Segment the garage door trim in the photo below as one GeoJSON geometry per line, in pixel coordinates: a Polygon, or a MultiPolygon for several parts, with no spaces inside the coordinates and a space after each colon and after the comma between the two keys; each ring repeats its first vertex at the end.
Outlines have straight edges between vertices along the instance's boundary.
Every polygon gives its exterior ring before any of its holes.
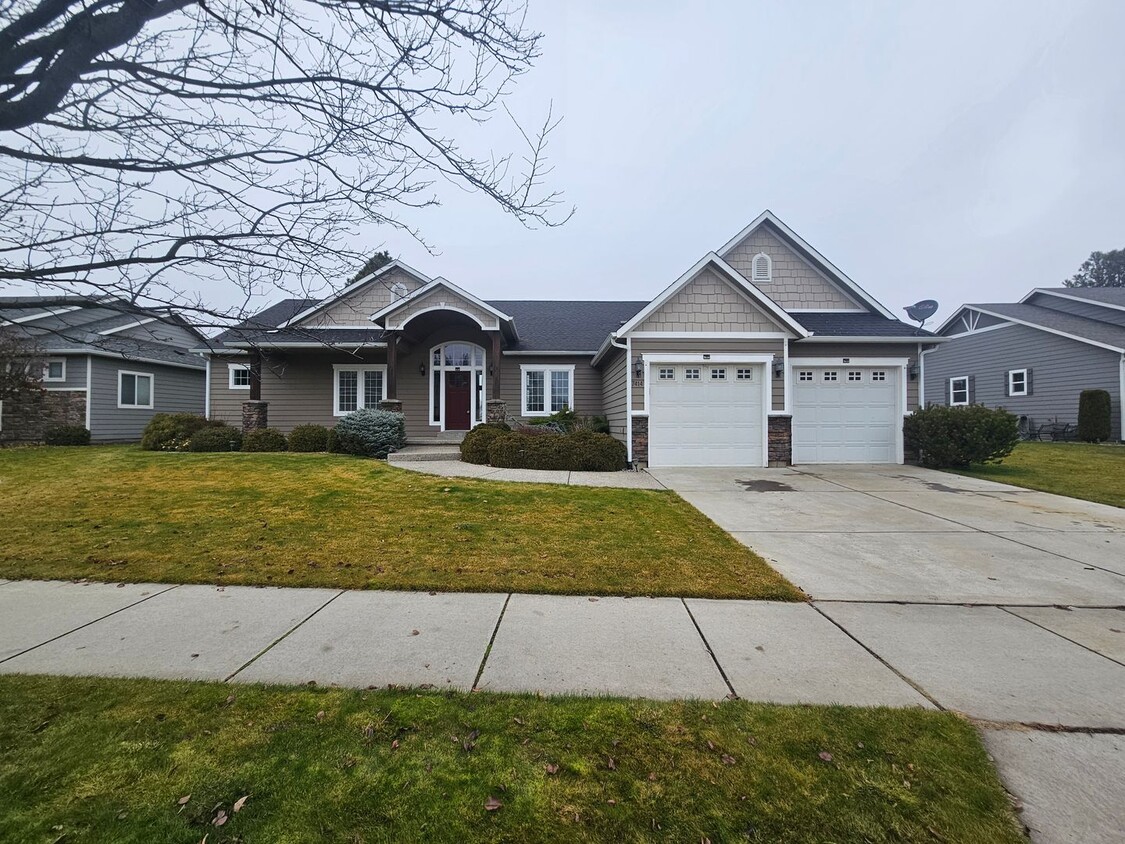
{"type": "MultiPolygon", "coordinates": [[[[896,462],[900,464],[904,463],[904,451],[903,432],[901,423],[907,412],[907,390],[909,357],[833,357],[797,358],[789,357],[786,387],[787,398],[796,396],[796,377],[798,369],[825,367],[842,368],[852,366],[858,368],[875,368],[896,369],[899,383],[896,392],[896,406],[895,417],[899,422],[895,428],[895,444],[896,462]]],[[[796,437],[793,438],[791,460],[794,465],[802,463],[796,437]]],[[[796,407],[794,402],[791,407],[791,412],[795,418],[796,407]]]]}
{"type": "Polygon", "coordinates": [[[762,367],[761,389],[761,423],[762,427],[761,466],[768,466],[768,419],[772,405],[772,365],[776,357],[772,354],[705,353],[695,354],[674,354],[655,352],[641,354],[644,376],[643,401],[643,410],[633,412],[632,416],[649,416],[651,407],[650,396],[653,368],[663,364],[675,365],[679,364],[724,365],[740,364],[757,365],[762,367]]]}

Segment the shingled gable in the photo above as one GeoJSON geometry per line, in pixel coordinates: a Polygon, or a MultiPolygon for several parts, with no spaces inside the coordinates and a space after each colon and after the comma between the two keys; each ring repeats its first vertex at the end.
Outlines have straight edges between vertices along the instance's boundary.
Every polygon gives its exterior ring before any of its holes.
{"type": "Polygon", "coordinates": [[[443,278],[439,277],[402,299],[392,303],[369,317],[372,322],[389,330],[401,330],[413,318],[423,313],[434,310],[450,310],[459,312],[473,319],[484,330],[501,330],[512,339],[517,339],[513,317],[443,278]]]}
{"type": "Polygon", "coordinates": [[[375,284],[387,284],[388,277],[401,273],[413,278],[422,287],[431,284],[434,280],[401,261],[396,259],[372,273],[298,313],[277,327],[284,328],[295,327],[324,312],[334,305],[355,296],[375,284]]]}
{"type": "Polygon", "coordinates": [[[728,264],[717,254],[712,252],[706,255],[615,332],[616,336],[622,336],[637,330],[705,272],[712,271],[718,275],[757,311],[765,315],[779,330],[792,333],[797,338],[809,337],[809,332],[797,321],[767,296],[751,284],[736,270],[728,264]]]}
{"type": "Polygon", "coordinates": [[[853,299],[864,307],[889,319],[898,319],[890,311],[797,234],[775,215],[767,209],[720,248],[716,254],[728,261],[744,242],[760,229],[765,228],[772,234],[779,237],[785,245],[833,286],[839,289],[849,299],[853,299]]]}

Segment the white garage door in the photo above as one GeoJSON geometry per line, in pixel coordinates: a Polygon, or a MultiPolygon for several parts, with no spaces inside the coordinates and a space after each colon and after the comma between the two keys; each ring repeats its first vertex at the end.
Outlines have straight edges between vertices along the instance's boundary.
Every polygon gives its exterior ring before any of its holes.
{"type": "Polygon", "coordinates": [[[804,368],[796,363],[793,378],[793,462],[798,463],[899,463],[898,435],[902,420],[898,404],[900,368],[849,366],[804,368]]]}
{"type": "Polygon", "coordinates": [[[764,364],[665,364],[653,363],[649,374],[649,462],[651,466],[764,466],[763,445],[765,435],[763,393],[766,386],[764,364]]]}

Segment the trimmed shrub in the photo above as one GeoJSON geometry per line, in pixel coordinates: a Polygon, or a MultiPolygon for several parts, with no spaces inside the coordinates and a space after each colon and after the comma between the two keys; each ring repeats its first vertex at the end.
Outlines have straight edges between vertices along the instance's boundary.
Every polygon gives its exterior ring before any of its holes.
{"type": "Polygon", "coordinates": [[[624,445],[608,435],[586,431],[581,431],[571,435],[531,436],[520,432],[502,433],[493,437],[489,447],[489,462],[493,467],[573,471],[618,471],[626,468],[626,450],[624,445]]]}
{"type": "Polygon", "coordinates": [[[226,424],[217,420],[208,420],[202,416],[186,413],[158,413],[153,416],[143,432],[141,443],[142,449],[157,451],[182,451],[187,449],[192,435],[203,428],[211,426],[220,426],[226,424]]]}
{"type": "Polygon", "coordinates": [[[1098,389],[1084,390],[1080,393],[1078,416],[1077,438],[1087,442],[1101,442],[1111,439],[1111,398],[1108,391],[1098,389]]]}
{"type": "Polygon", "coordinates": [[[228,452],[241,450],[243,437],[241,430],[225,424],[223,425],[212,425],[196,431],[189,440],[188,451],[195,452],[228,452]]]}
{"type": "Polygon", "coordinates": [[[328,450],[329,430],[324,426],[313,424],[296,426],[290,433],[288,440],[288,449],[292,452],[324,452],[328,450]]]}
{"type": "Polygon", "coordinates": [[[346,415],[336,424],[335,433],[334,451],[361,456],[385,458],[387,454],[403,447],[406,439],[405,428],[405,418],[402,413],[372,409],[361,409],[346,415]]]}
{"type": "Polygon", "coordinates": [[[934,468],[963,468],[975,464],[998,463],[1011,454],[1019,441],[1018,418],[1004,409],[992,409],[979,405],[950,407],[931,405],[924,409],[916,411],[904,420],[904,437],[906,451],[917,455],[922,465],[934,468]]]}
{"type": "Polygon", "coordinates": [[[90,444],[91,434],[89,430],[79,425],[56,425],[46,428],[44,435],[44,441],[46,445],[57,446],[82,446],[90,444]]]}
{"type": "Polygon", "coordinates": [[[533,426],[546,426],[554,428],[558,431],[564,433],[570,433],[580,424],[581,420],[579,416],[572,410],[568,408],[563,409],[548,416],[529,419],[529,424],[533,426]]]}
{"type": "Polygon", "coordinates": [[[252,429],[244,435],[242,443],[242,450],[246,452],[280,452],[288,450],[288,444],[284,435],[276,429],[268,428],[252,429]]]}
{"type": "Polygon", "coordinates": [[[460,446],[461,457],[464,462],[478,464],[489,464],[489,448],[492,441],[498,436],[512,430],[506,423],[485,423],[476,426],[466,434],[460,446]]]}

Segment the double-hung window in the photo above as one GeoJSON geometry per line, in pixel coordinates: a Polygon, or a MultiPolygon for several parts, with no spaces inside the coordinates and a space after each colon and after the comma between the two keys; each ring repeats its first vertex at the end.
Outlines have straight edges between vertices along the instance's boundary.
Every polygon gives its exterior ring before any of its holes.
{"type": "Polygon", "coordinates": [[[574,408],[573,397],[574,365],[554,366],[522,365],[521,369],[522,387],[521,416],[544,416],[574,408]]]}
{"type": "Polygon", "coordinates": [[[964,406],[969,404],[969,376],[956,377],[951,378],[949,382],[949,402],[950,406],[964,406]]]}
{"type": "Polygon", "coordinates": [[[1020,369],[1018,370],[1011,370],[1007,372],[1008,390],[1008,396],[1025,396],[1029,394],[1028,373],[1028,369],[1020,369]]]}
{"type": "Polygon", "coordinates": [[[152,374],[119,370],[119,389],[118,408],[150,409],[154,408],[153,393],[153,378],[152,374]]]}
{"type": "Polygon", "coordinates": [[[334,415],[341,416],[363,408],[377,408],[386,395],[386,365],[363,365],[339,364],[334,366],[334,415]]]}

